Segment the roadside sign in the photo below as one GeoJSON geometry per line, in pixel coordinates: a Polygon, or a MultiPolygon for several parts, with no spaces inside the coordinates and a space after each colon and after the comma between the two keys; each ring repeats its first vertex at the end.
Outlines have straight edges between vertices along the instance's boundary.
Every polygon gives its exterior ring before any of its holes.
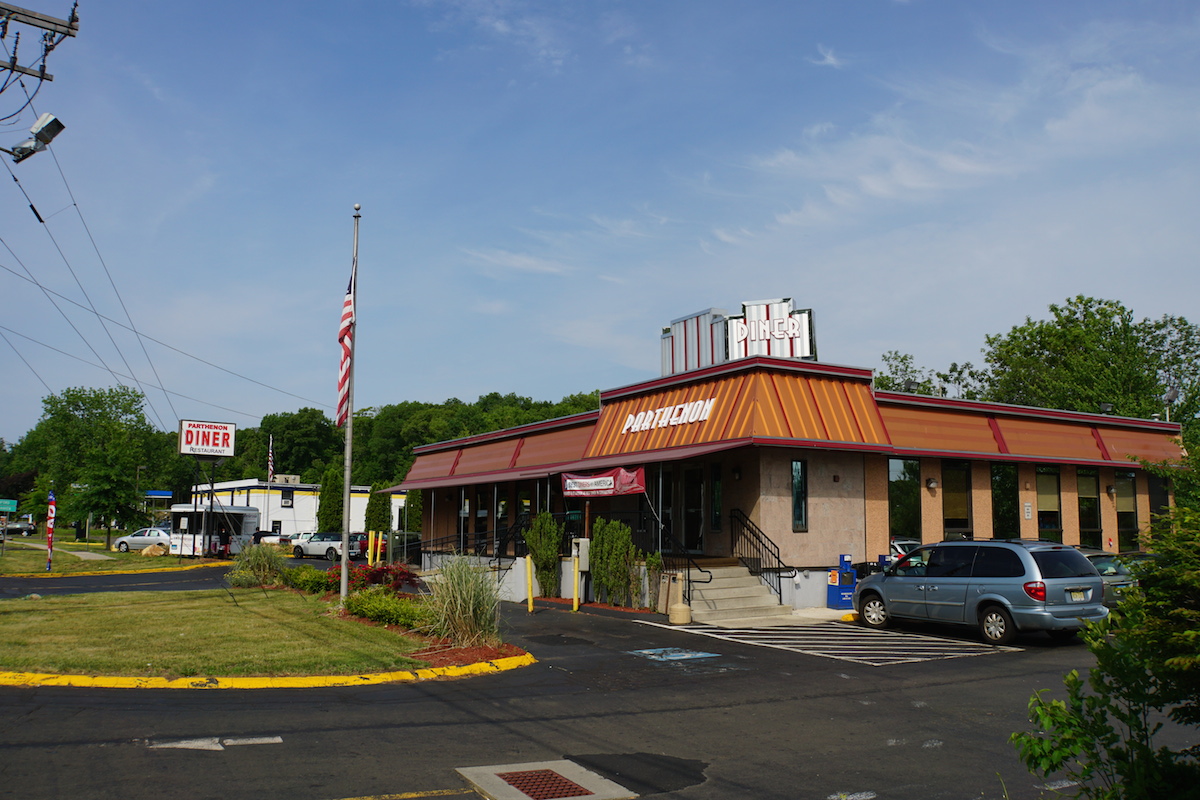
{"type": "Polygon", "coordinates": [[[15,513],[17,510],[17,500],[7,499],[0,499],[0,513],[15,513]]]}

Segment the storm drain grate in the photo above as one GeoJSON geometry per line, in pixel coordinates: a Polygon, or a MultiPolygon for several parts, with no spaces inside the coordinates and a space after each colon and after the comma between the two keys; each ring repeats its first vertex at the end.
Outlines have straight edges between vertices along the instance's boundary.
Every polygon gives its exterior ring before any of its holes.
{"type": "Polygon", "coordinates": [[[593,795],[593,792],[571,781],[552,770],[543,769],[515,772],[497,773],[497,777],[535,800],[551,800],[557,798],[579,797],[593,795]]]}

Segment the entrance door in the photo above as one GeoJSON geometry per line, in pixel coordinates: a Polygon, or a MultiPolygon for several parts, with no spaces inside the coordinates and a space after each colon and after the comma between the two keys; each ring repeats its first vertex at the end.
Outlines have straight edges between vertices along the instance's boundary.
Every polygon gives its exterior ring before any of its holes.
{"type": "Polygon", "coordinates": [[[699,468],[683,470],[683,521],[684,547],[689,553],[703,553],[703,535],[704,513],[703,507],[704,489],[704,470],[699,468]]]}

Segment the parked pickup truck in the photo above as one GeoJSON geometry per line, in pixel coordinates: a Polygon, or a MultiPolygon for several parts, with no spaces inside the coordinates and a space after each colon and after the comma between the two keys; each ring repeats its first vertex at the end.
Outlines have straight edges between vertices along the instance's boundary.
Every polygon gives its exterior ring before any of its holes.
{"type": "MultiPolygon", "coordinates": [[[[317,533],[304,533],[291,539],[291,543],[294,557],[298,558],[313,557],[323,557],[331,561],[340,560],[342,552],[342,534],[337,532],[319,532],[317,533]]],[[[363,552],[361,542],[352,538],[350,542],[349,559],[357,559],[363,557],[363,552]]]]}

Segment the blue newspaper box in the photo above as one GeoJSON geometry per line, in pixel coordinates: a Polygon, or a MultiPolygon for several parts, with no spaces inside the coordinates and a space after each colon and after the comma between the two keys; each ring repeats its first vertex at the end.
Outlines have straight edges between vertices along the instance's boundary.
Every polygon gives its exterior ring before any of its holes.
{"type": "Polygon", "coordinates": [[[842,609],[849,610],[853,608],[853,594],[856,586],[857,578],[856,573],[851,564],[851,555],[842,554],[840,558],[839,568],[829,571],[827,591],[827,607],[833,609],[842,609]]]}

